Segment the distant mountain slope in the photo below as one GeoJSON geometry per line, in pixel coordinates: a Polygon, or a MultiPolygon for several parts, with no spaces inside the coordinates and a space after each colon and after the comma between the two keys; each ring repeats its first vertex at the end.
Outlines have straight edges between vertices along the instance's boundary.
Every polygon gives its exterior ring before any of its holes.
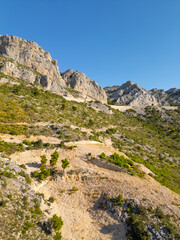
{"type": "Polygon", "coordinates": [[[153,95],[154,94],[150,93],[141,87],[137,84],[132,83],[134,82],[128,81],[127,82],[120,86],[112,87],[113,88],[109,87],[105,88],[105,90],[107,94],[111,99],[115,99],[116,103],[118,104],[122,104],[134,106],[143,105],[157,105],[158,103],[156,99],[153,95]]]}
{"type": "Polygon", "coordinates": [[[153,89],[149,91],[134,83],[130,81],[127,81],[127,82],[123,84],[120,86],[116,86],[108,87],[104,88],[108,96],[111,100],[115,101],[116,104],[121,104],[133,106],[142,106],[142,107],[154,105],[153,106],[159,105],[169,106],[170,103],[177,104],[175,103],[180,103],[180,89],[178,89],[174,88],[167,91],[162,90],[164,89],[157,90],[159,89],[153,89]]]}

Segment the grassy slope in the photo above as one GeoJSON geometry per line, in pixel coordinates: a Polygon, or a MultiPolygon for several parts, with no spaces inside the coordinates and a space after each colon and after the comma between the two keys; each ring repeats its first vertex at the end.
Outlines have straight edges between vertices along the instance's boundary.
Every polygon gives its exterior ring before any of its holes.
{"type": "Polygon", "coordinates": [[[175,191],[180,193],[178,176],[180,172],[178,155],[179,145],[179,132],[178,123],[179,111],[168,113],[173,117],[174,122],[170,123],[162,119],[154,112],[149,112],[148,121],[137,117],[131,117],[116,110],[112,110],[114,114],[110,115],[100,112],[98,113],[84,103],[79,103],[71,101],[67,101],[62,97],[27,84],[22,83],[19,85],[12,85],[8,84],[0,85],[0,132],[3,133],[32,135],[55,135],[62,139],[67,141],[84,139],[88,139],[87,133],[80,130],[80,126],[92,130],[90,139],[100,140],[103,138],[111,138],[115,146],[129,155],[130,158],[137,162],[141,162],[153,171],[156,175],[156,179],[163,184],[175,191]],[[115,129],[115,134],[113,131],[106,132],[97,130],[103,127],[109,128],[113,125],[115,129]],[[51,122],[50,126],[32,126],[38,122],[51,122]],[[14,125],[18,122],[28,123],[30,125],[14,125]],[[76,125],[77,129],[72,130],[69,125],[76,125]],[[63,125],[61,128],[57,127],[57,123],[63,125]]]}

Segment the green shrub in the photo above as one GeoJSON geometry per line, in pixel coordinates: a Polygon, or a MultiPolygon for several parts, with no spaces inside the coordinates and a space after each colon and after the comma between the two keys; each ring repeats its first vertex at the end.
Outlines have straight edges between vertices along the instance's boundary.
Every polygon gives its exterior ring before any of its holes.
{"type": "Polygon", "coordinates": [[[55,216],[54,214],[51,220],[51,221],[53,225],[53,227],[55,231],[59,231],[62,227],[63,226],[63,222],[61,217],[58,217],[55,213],[55,216]]]}
{"type": "Polygon", "coordinates": [[[89,126],[93,126],[95,122],[91,119],[89,119],[89,126]]]}
{"type": "Polygon", "coordinates": [[[0,206],[4,207],[8,202],[8,200],[4,200],[0,201],[0,206]]]}
{"type": "Polygon", "coordinates": [[[15,175],[11,172],[7,172],[6,170],[2,171],[0,168],[0,175],[1,175],[5,176],[9,178],[13,178],[14,176],[15,175]]]}
{"type": "Polygon", "coordinates": [[[52,203],[54,202],[54,197],[51,197],[47,200],[52,203]]]}
{"type": "Polygon", "coordinates": [[[145,224],[144,223],[142,217],[134,213],[132,213],[132,214],[127,221],[127,222],[130,227],[130,232],[129,230],[128,234],[131,238],[129,239],[136,240],[151,240],[151,237],[149,233],[145,224]]]}
{"type": "Polygon", "coordinates": [[[56,151],[51,155],[50,164],[51,166],[55,166],[57,163],[59,157],[59,153],[56,151]]]}
{"type": "Polygon", "coordinates": [[[47,163],[47,159],[45,155],[41,155],[43,156],[40,156],[41,160],[41,164],[46,164],[47,163]]]}
{"type": "Polygon", "coordinates": [[[77,107],[76,106],[72,106],[72,110],[75,111],[77,110],[77,107]]]}
{"type": "Polygon", "coordinates": [[[24,169],[25,171],[26,169],[26,168],[25,164],[21,164],[20,167],[24,169]]]}
{"type": "Polygon", "coordinates": [[[110,128],[106,130],[106,133],[112,135],[110,134],[115,134],[116,133],[116,129],[114,128],[110,128]]]}
{"type": "Polygon", "coordinates": [[[100,155],[101,160],[102,159],[105,159],[106,157],[106,155],[103,151],[100,155]]]}
{"type": "Polygon", "coordinates": [[[70,146],[67,148],[71,150],[78,147],[75,145],[71,145],[73,146],[70,146]]]}
{"type": "Polygon", "coordinates": [[[13,197],[11,193],[9,195],[8,193],[8,198],[12,200],[12,196],[13,197]]]}
{"type": "Polygon", "coordinates": [[[65,145],[63,141],[61,141],[61,143],[59,145],[60,148],[65,148],[65,145]]]}
{"type": "Polygon", "coordinates": [[[29,175],[23,171],[22,171],[18,173],[20,176],[24,177],[27,184],[31,184],[31,179],[29,175]]]}
{"type": "Polygon", "coordinates": [[[62,164],[62,168],[65,169],[69,166],[70,163],[69,162],[67,158],[66,158],[62,160],[61,159],[62,164]]]}
{"type": "Polygon", "coordinates": [[[54,235],[54,240],[61,240],[62,238],[62,236],[60,232],[57,232],[55,236],[54,235]]]}

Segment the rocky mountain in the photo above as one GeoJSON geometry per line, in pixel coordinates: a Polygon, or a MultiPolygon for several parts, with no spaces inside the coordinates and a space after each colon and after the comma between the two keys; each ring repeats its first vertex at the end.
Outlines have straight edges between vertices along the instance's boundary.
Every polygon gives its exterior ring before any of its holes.
{"type": "Polygon", "coordinates": [[[107,97],[106,93],[102,87],[101,87],[94,81],[89,78],[83,73],[77,71],[71,70],[73,69],[68,69],[67,71],[62,74],[62,76],[66,83],[68,87],[69,87],[84,93],[84,94],[88,95],[93,98],[103,103],[107,103],[107,97]]]}
{"type": "Polygon", "coordinates": [[[49,53],[45,51],[33,41],[27,41],[18,37],[6,35],[2,35],[0,38],[0,52],[1,58],[3,57],[1,66],[0,71],[7,75],[27,81],[31,83],[38,82],[49,90],[58,93],[65,93],[64,89],[63,89],[66,85],[59,72],[58,66],[57,65],[57,61],[52,59],[49,53]]]}
{"type": "Polygon", "coordinates": [[[158,102],[151,92],[150,94],[147,90],[146,90],[141,87],[137,84],[132,83],[134,82],[128,81],[127,82],[123,84],[120,86],[106,87],[105,90],[107,94],[110,99],[115,99],[116,103],[118,104],[122,104],[134,106],[142,106],[157,105],[158,103],[158,102]]]}
{"type": "MultiPolygon", "coordinates": [[[[180,212],[180,190],[179,179],[180,171],[179,142],[180,108],[176,107],[146,107],[140,115],[136,107],[126,106],[111,106],[105,105],[107,99],[105,91],[96,83],[78,71],[68,70],[64,73],[60,73],[55,60],[36,44],[16,37],[6,36],[0,36],[0,43],[0,208],[0,239],[35,240],[62,240],[98,239],[109,240],[138,240],[179,240],[180,212]],[[120,113],[120,107],[125,110],[120,113]]],[[[179,101],[179,89],[171,89],[167,91],[155,89],[148,91],[129,81],[121,86],[116,86],[105,88],[111,98],[122,103],[140,107],[168,101],[179,101]]]]}
{"type": "Polygon", "coordinates": [[[12,77],[21,79],[31,83],[39,83],[48,90],[63,95],[70,95],[65,89],[67,86],[77,90],[101,102],[106,103],[107,101],[107,97],[105,91],[95,82],[90,79],[84,74],[76,71],[70,70],[67,71],[61,75],[58,68],[56,60],[53,60],[49,53],[41,48],[39,45],[32,41],[27,41],[21,38],[13,36],[5,35],[0,35],[0,72],[12,77]]]}
{"type": "Polygon", "coordinates": [[[148,92],[152,92],[154,96],[155,96],[158,101],[159,102],[163,105],[168,105],[170,103],[175,104],[179,104],[180,102],[180,89],[174,88],[172,88],[170,89],[166,91],[165,91],[162,89],[153,89],[148,92]]]}
{"type": "Polygon", "coordinates": [[[176,89],[174,88],[167,91],[165,91],[162,89],[153,89],[149,91],[134,83],[130,81],[128,81],[120,86],[118,86],[106,87],[105,90],[107,94],[110,99],[115,101],[116,104],[120,104],[134,106],[139,106],[143,107],[150,106],[156,106],[158,105],[169,106],[169,103],[174,103],[172,104],[180,103],[180,89],[176,89]]]}

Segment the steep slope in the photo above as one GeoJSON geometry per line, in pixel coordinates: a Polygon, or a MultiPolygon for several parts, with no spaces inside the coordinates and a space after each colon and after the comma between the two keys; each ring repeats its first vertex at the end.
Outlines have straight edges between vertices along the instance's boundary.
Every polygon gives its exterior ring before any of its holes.
{"type": "Polygon", "coordinates": [[[103,103],[107,103],[107,97],[105,92],[103,88],[102,88],[94,81],[90,79],[83,73],[70,69],[68,70],[62,74],[63,77],[67,84],[67,86],[79,91],[103,103]]]}
{"type": "Polygon", "coordinates": [[[6,158],[0,156],[0,239],[4,240],[17,239],[35,240],[39,239],[44,240],[49,240],[53,238],[52,234],[47,235],[44,228],[43,230],[43,224],[47,221],[48,215],[42,212],[41,208],[48,211],[49,206],[44,204],[42,196],[36,194],[31,185],[31,179],[24,168],[25,168],[25,165],[22,167],[6,158]]]}
{"type": "MultiPolygon", "coordinates": [[[[0,118],[1,122],[0,127],[0,151],[11,157],[12,164],[15,160],[19,165],[24,164],[29,174],[45,170],[41,165],[41,156],[45,154],[48,160],[45,166],[53,170],[50,176],[41,179],[31,178],[34,191],[39,192],[45,197],[46,203],[50,204],[49,198],[52,202],[50,208],[43,207],[42,210],[48,211],[50,217],[54,214],[61,216],[64,222],[62,229],[63,239],[100,239],[104,240],[115,239],[126,239],[126,234],[133,234],[132,229],[139,229],[142,235],[153,236],[146,239],[159,239],[164,240],[168,237],[172,239],[178,239],[177,228],[179,212],[178,208],[179,202],[179,195],[168,188],[179,192],[178,176],[179,172],[178,166],[179,162],[177,145],[178,141],[175,129],[179,123],[161,123],[161,127],[151,121],[140,120],[129,116],[112,109],[112,114],[107,114],[103,112],[97,112],[85,103],[67,101],[61,96],[27,85],[23,82],[12,83],[0,84],[0,118]],[[59,153],[59,159],[54,169],[48,163],[55,150],[59,153]],[[68,159],[70,164],[67,170],[63,172],[61,160],[68,159]],[[138,217],[138,225],[128,222],[128,218],[134,221],[138,217]],[[168,218],[164,213],[173,215],[168,218]],[[137,212],[141,210],[142,216],[137,212]],[[113,154],[118,153],[119,157],[113,154]]],[[[27,234],[31,235],[31,229],[27,229],[27,234]]],[[[1,201],[8,199],[2,197],[1,201]]],[[[174,112],[178,115],[178,111],[174,112]]]]}
{"type": "MultiPolygon", "coordinates": [[[[0,65],[4,72],[0,71],[0,150],[1,154],[0,161],[0,212],[4,215],[0,220],[0,238],[9,240],[15,239],[48,239],[61,240],[61,235],[57,230],[53,230],[52,216],[56,214],[62,217],[64,224],[59,220],[56,228],[62,227],[63,239],[71,240],[88,239],[107,240],[111,239],[118,240],[122,239],[141,240],[178,240],[180,236],[178,232],[179,222],[180,189],[179,182],[180,169],[179,146],[179,107],[169,110],[165,108],[161,111],[156,107],[146,107],[144,117],[140,116],[134,111],[130,109],[123,113],[97,102],[92,103],[87,101],[92,98],[106,102],[106,96],[102,90],[96,83],[77,71],[69,70],[62,75],[64,79],[64,85],[74,89],[65,88],[74,96],[79,95],[75,88],[91,96],[85,101],[69,101],[58,94],[53,93],[52,84],[45,86],[50,77],[42,73],[11,58],[9,53],[11,48],[7,43],[3,43],[5,51],[1,50],[0,65]],[[46,87],[44,88],[34,82],[39,82],[46,87]],[[64,162],[70,164],[65,167],[64,162]],[[9,67],[6,72],[6,63],[9,67]],[[57,160],[56,164],[51,160],[57,160]]],[[[139,104],[146,106],[151,103],[156,104],[159,100],[154,97],[156,90],[149,92],[130,81],[120,87],[116,86],[107,89],[114,97],[134,106],[139,104]]],[[[172,88],[168,94],[178,99],[178,90],[172,88]]],[[[58,80],[53,80],[64,91],[58,80]]],[[[31,61],[36,65],[38,58],[31,61]]],[[[162,90],[159,98],[165,94],[162,90]]]]}

